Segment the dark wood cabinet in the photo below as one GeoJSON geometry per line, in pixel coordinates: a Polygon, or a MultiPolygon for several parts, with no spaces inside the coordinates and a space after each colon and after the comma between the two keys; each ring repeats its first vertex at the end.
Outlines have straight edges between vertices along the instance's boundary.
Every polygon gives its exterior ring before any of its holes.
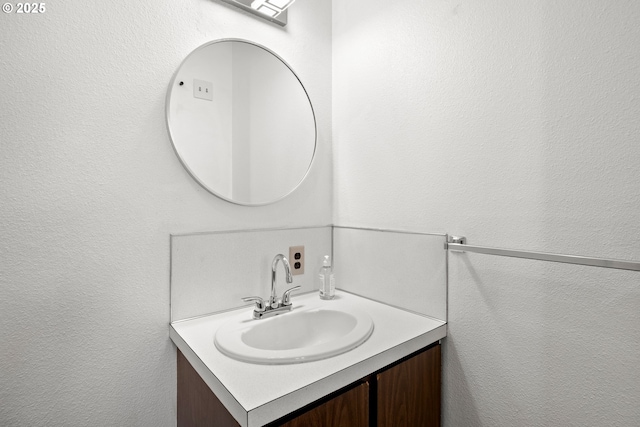
{"type": "Polygon", "coordinates": [[[377,374],[377,427],[435,427],[440,425],[441,356],[440,351],[439,344],[377,374]]]}
{"type": "MultiPolygon", "coordinates": [[[[436,427],[440,426],[441,408],[441,345],[437,343],[403,359],[301,409],[269,424],[268,427],[436,427]]],[[[182,354],[178,350],[178,398],[177,423],[178,427],[236,427],[238,424],[215,396],[182,354]]]]}
{"type": "Polygon", "coordinates": [[[365,382],[347,391],[343,392],[323,403],[299,415],[296,414],[294,418],[288,421],[282,420],[273,425],[283,427],[326,427],[330,426],[339,427],[369,427],[369,384],[365,382]]]}
{"type": "Polygon", "coordinates": [[[240,425],[226,409],[204,381],[187,360],[185,356],[178,349],[177,356],[177,427],[240,427],[240,425]]]}

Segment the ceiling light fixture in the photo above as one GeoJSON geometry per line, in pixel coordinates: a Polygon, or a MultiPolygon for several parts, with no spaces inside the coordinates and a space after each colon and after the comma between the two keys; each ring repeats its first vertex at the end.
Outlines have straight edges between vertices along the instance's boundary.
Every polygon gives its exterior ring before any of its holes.
{"type": "Polygon", "coordinates": [[[287,10],[296,0],[222,0],[222,1],[233,5],[253,14],[261,17],[282,26],[287,25],[287,10]]]}

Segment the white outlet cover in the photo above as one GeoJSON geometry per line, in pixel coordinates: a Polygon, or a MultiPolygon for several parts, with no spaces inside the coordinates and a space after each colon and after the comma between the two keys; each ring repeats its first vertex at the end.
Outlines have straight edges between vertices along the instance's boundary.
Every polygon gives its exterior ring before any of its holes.
{"type": "Polygon", "coordinates": [[[193,89],[194,93],[194,97],[197,98],[212,101],[213,99],[212,86],[212,82],[202,80],[194,79],[193,89]]]}
{"type": "Polygon", "coordinates": [[[306,248],[302,245],[296,246],[289,247],[289,257],[288,261],[289,261],[291,267],[292,275],[300,275],[304,274],[305,258],[304,253],[306,248]],[[299,262],[301,264],[300,268],[296,269],[294,265],[299,262]],[[300,254],[300,258],[296,260],[295,256],[296,252],[300,254]]]}

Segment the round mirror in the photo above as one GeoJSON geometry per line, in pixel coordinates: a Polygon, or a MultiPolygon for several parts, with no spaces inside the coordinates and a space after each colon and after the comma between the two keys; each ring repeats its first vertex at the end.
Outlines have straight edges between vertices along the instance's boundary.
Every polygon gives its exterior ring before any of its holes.
{"type": "Polygon", "coordinates": [[[176,153],[184,166],[198,183],[215,195],[231,202],[244,205],[261,205],[277,201],[291,193],[304,179],[311,165],[316,145],[316,125],[314,112],[309,98],[302,84],[294,72],[282,59],[266,48],[246,41],[226,39],[205,44],[193,51],[183,62],[174,75],[168,91],[166,109],[168,130],[176,153]]]}

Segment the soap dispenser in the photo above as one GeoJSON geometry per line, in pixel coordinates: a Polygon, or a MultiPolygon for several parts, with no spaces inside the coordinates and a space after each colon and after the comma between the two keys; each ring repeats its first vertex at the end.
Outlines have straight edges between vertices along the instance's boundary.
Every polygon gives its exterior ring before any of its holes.
{"type": "Polygon", "coordinates": [[[330,259],[329,254],[324,257],[323,265],[319,272],[319,294],[321,299],[328,300],[333,299],[335,295],[335,285],[334,276],[332,271],[330,259]]]}

